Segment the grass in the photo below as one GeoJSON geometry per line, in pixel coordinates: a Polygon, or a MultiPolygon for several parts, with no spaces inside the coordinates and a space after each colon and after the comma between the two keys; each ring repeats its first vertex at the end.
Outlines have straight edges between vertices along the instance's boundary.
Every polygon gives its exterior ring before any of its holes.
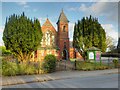
{"type": "Polygon", "coordinates": [[[77,67],[76,65],[78,71],[79,70],[87,71],[94,70],[102,70],[110,68],[106,65],[102,64],[95,62],[97,63],[91,62],[81,61],[77,61],[77,67]]]}
{"type": "Polygon", "coordinates": [[[72,62],[76,62],[74,61],[78,59],[74,58],[69,60],[72,62]]]}

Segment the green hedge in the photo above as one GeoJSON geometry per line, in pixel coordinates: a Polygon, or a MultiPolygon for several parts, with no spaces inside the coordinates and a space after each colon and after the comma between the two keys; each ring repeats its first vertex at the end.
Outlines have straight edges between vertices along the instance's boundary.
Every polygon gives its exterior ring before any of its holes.
{"type": "Polygon", "coordinates": [[[113,62],[115,68],[117,68],[119,63],[119,60],[118,59],[114,59],[113,62]]]}
{"type": "Polygon", "coordinates": [[[84,61],[77,61],[77,70],[89,71],[94,70],[101,70],[108,69],[108,66],[107,66],[103,64],[97,63],[95,64],[94,62],[84,61]]]}
{"type": "Polygon", "coordinates": [[[16,75],[18,71],[17,68],[16,64],[11,62],[5,61],[7,60],[2,60],[2,75],[7,76],[12,76],[16,75]]]}
{"type": "Polygon", "coordinates": [[[56,67],[56,57],[54,55],[50,54],[46,56],[45,56],[43,64],[43,69],[46,71],[44,72],[50,73],[55,71],[56,67]]]}
{"type": "Polygon", "coordinates": [[[5,76],[9,76],[22,75],[26,75],[27,73],[27,75],[31,74],[35,74],[36,72],[35,66],[31,64],[29,66],[27,63],[17,64],[15,62],[5,61],[7,60],[2,60],[2,75],[5,76]]]}
{"type": "Polygon", "coordinates": [[[47,55],[44,59],[42,66],[40,66],[40,62],[35,63],[33,62],[25,63],[21,63],[17,64],[16,62],[12,62],[8,61],[4,58],[2,60],[2,68],[0,68],[1,71],[2,69],[2,75],[4,76],[8,76],[23,75],[27,75],[36,74],[47,73],[54,72],[56,68],[56,57],[53,55],[47,55]]]}
{"type": "Polygon", "coordinates": [[[34,65],[25,63],[21,63],[23,64],[18,64],[17,68],[18,66],[18,70],[17,74],[20,75],[27,75],[25,74],[29,75],[37,73],[35,72],[36,70],[34,65]]]}

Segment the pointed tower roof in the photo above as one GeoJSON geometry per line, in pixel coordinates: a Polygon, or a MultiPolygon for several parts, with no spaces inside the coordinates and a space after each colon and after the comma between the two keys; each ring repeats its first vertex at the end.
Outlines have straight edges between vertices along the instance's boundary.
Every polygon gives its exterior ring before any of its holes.
{"type": "Polygon", "coordinates": [[[61,12],[57,23],[60,21],[65,22],[69,22],[65,14],[64,13],[63,8],[61,12]]]}

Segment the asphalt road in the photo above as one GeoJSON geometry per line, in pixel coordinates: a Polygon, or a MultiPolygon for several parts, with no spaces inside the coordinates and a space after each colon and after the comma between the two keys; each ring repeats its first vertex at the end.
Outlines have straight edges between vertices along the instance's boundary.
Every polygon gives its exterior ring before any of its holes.
{"type": "Polygon", "coordinates": [[[57,80],[42,82],[31,83],[23,84],[15,85],[5,86],[2,88],[118,88],[118,74],[107,74],[103,75],[95,76],[79,77],[72,77],[68,79],[57,80]]]}

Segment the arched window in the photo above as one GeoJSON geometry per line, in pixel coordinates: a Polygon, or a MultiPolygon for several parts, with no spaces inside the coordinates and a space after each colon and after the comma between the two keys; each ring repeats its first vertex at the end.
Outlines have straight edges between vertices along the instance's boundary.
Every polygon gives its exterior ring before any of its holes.
{"type": "Polygon", "coordinates": [[[66,27],[67,26],[63,26],[63,32],[67,31],[66,30],[65,31],[66,27]]]}
{"type": "Polygon", "coordinates": [[[45,37],[46,41],[46,45],[50,45],[50,33],[48,32],[46,32],[45,37]]]}
{"type": "Polygon", "coordinates": [[[43,46],[43,37],[41,41],[41,46],[43,46]]]}

